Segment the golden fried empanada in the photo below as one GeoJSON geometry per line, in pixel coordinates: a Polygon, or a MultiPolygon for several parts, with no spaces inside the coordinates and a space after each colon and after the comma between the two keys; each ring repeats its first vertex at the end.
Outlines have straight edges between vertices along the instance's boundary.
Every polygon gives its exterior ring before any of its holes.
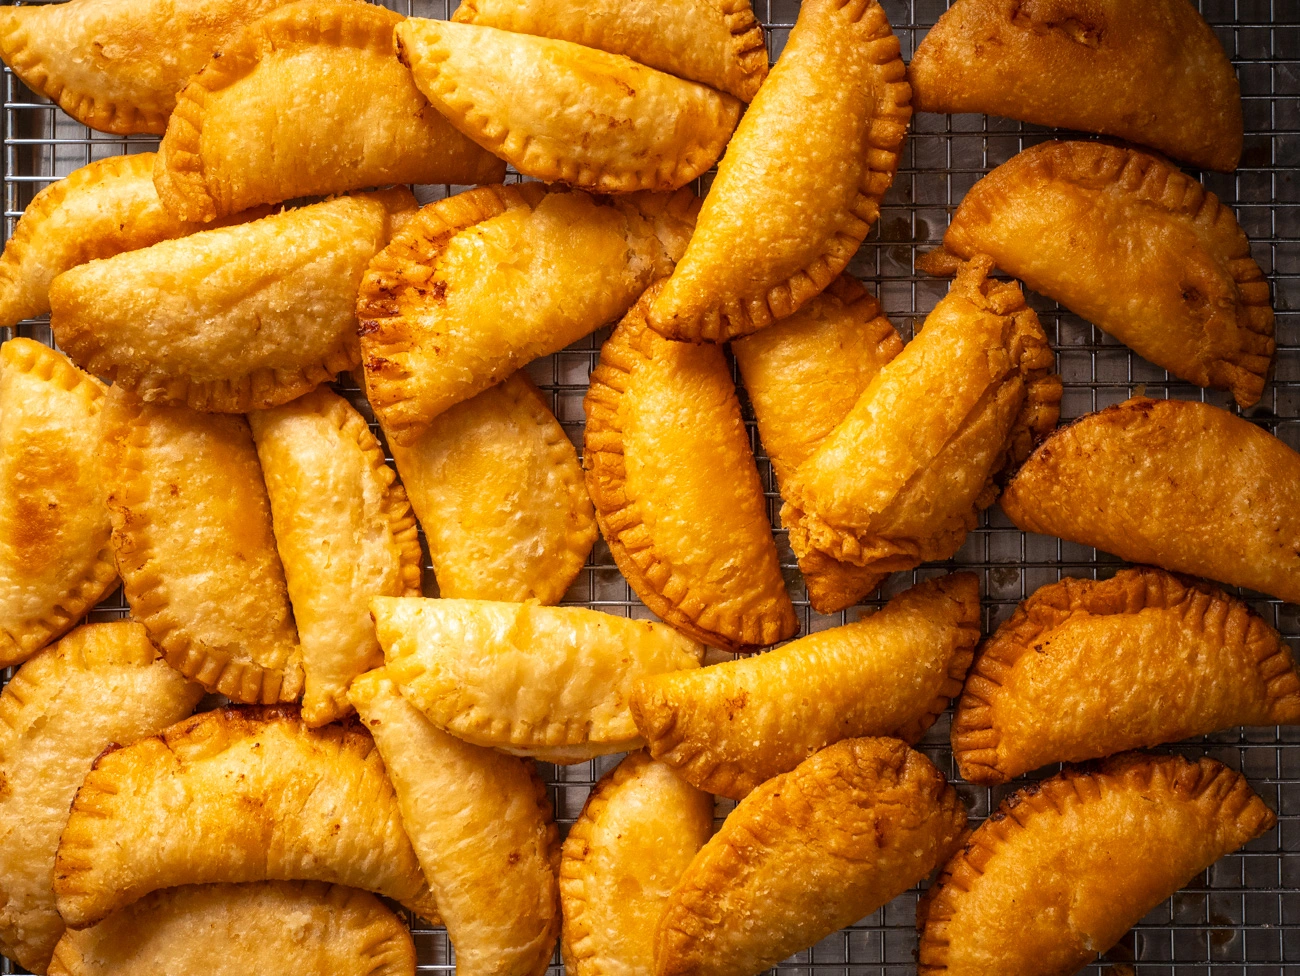
{"type": "Polygon", "coordinates": [[[368,397],[391,440],[408,445],[443,411],[501,381],[533,359],[553,353],[622,315],[653,280],[670,272],[690,236],[698,201],[689,191],[598,200],[580,191],[549,190],[535,183],[477,188],[425,206],[369,264],[357,303],[368,397]]]}
{"type": "Polygon", "coordinates": [[[1006,800],[954,856],[918,908],[919,976],[1069,976],[1116,943],[1132,925],[1220,857],[1274,827],[1276,816],[1252,790],[1243,776],[1206,757],[1195,763],[1181,757],[1127,754],[1091,767],[1068,769],[1043,783],[1028,786],[1006,800]]]}
{"type": "Polygon", "coordinates": [[[127,744],[155,733],[190,714],[204,691],[161,661],[142,626],[127,621],[83,626],[27,661],[0,692],[0,952],[27,968],[43,973],[65,926],[56,909],[53,885],[55,854],[72,799],[96,757],[111,744],[127,744]]]}
{"type": "Polygon", "coordinates": [[[560,870],[560,889],[564,912],[563,957],[567,973],[577,976],[654,976],[654,931],[668,898],[689,864],[713,831],[713,798],[687,784],[669,767],[641,751],[628,756],[596,784],[565,842],[560,870]]]}
{"type": "Polygon", "coordinates": [[[356,0],[298,0],[244,27],[182,91],[159,150],[156,179],[161,202],[174,214],[188,220],[208,220],[258,204],[395,183],[495,183],[504,178],[505,165],[457,131],[429,104],[397,57],[393,28],[405,18],[391,10],[356,0]]]}
{"type": "Polygon", "coordinates": [[[191,885],[154,892],[87,929],[67,931],[56,949],[48,976],[249,976],[260,973],[291,973],[295,976],[415,976],[416,952],[408,926],[371,894],[353,888],[308,881],[277,881],[242,884],[191,885]]]}
{"type": "Polygon", "coordinates": [[[1197,402],[1135,398],[1075,421],[1042,445],[1007,486],[1000,503],[1017,527],[1105,550],[1133,563],[1145,563],[1267,593],[1292,603],[1300,603],[1300,454],[1259,427],[1210,405],[1197,402]]]}
{"type": "Polygon", "coordinates": [[[377,892],[434,921],[437,917],[432,897],[403,828],[394,792],[370,735],[355,724],[332,724],[312,731],[303,724],[294,706],[222,708],[196,715],[155,736],[100,756],[78,792],[59,846],[54,874],[59,911],[70,927],[82,929],[155,890],[189,884],[275,880],[319,880],[377,892]]]}
{"type": "Polygon", "coordinates": [[[1052,372],[1054,357],[1036,316],[1026,305],[1019,285],[990,279],[991,261],[982,257],[960,268],[956,282],[903,352],[876,375],[846,418],[785,483],[782,518],[797,556],[815,551],[879,573],[910,569],[926,561],[945,559],[957,552],[981,511],[997,499],[999,474],[1028,455],[1035,442],[1056,426],[1062,383],[1052,372]]]}
{"type": "Polygon", "coordinates": [[[1239,86],[1234,69],[1214,32],[1188,0],[957,0],[923,39],[908,69],[917,112],[986,113],[1044,125],[1101,133],[1148,145],[1197,165],[1229,172],[1236,168],[1243,148],[1243,117],[1239,86]]]}
{"type": "Polygon", "coordinates": [[[231,227],[214,229],[75,267],[55,278],[50,288],[51,326],[59,343],[76,363],[153,401],[183,403],[201,411],[238,412],[283,404],[360,363],[355,314],[356,291],[368,261],[388,242],[395,214],[416,206],[408,189],[339,198],[231,227]]]}
{"type": "Polygon", "coordinates": [[[881,198],[892,183],[911,114],[910,95],[898,41],[878,0],[804,0],[781,56],[738,127],[700,213],[699,226],[679,267],[650,310],[650,324],[668,338],[718,342],[757,330],[791,314],[824,289],[845,268],[877,218],[881,198]]]}
{"type": "Polygon", "coordinates": [[[296,699],[302,690],[301,654],[273,532],[267,494],[250,430],[243,417],[197,413],[186,408],[151,405],[116,387],[109,392],[101,421],[116,562],[133,615],[142,622],[171,665],[208,689],[242,702],[271,702],[296,699]]]}
{"type": "Polygon", "coordinates": [[[670,897],[656,931],[655,973],[661,976],[752,976],[869,914],[926,877],[951,854],[966,826],[966,813],[954,790],[929,760],[895,739],[845,739],[810,757],[793,770],[767,781],[746,797],[694,859],[670,897]]]}
{"type": "Polygon", "coordinates": [[[460,740],[433,726],[397,689],[383,668],[364,674],[353,683],[350,698],[375,740],[395,789],[404,825],[434,896],[455,952],[458,976],[540,976],[546,971],[561,927],[557,873],[560,851],[559,838],[546,788],[527,761],[460,740]]]}
{"type": "Polygon", "coordinates": [[[513,165],[519,173],[548,182],[561,182],[598,193],[679,189],[709,169],[721,155],[744,107],[737,98],[637,63],[630,58],[566,41],[469,24],[410,18],[396,28],[399,55],[410,68],[417,86],[455,127],[479,145],[513,165]]]}
{"type": "Polygon", "coordinates": [[[540,394],[521,371],[439,415],[408,447],[390,442],[394,460],[426,536],[441,597],[519,602],[533,598],[545,604],[558,603],[582,568],[598,534],[576,450],[540,394]]]}
{"type": "Polygon", "coordinates": [[[627,705],[633,683],[642,675],[698,667],[704,648],[663,624],[620,617],[583,608],[468,600],[376,597],[370,604],[379,640],[384,649],[388,674],[406,698],[436,725],[469,742],[556,763],[576,763],[598,755],[631,750],[642,744],[627,705]]]}
{"type": "MultiPolygon", "coordinates": [[[[988,253],[999,267],[1102,328],[1154,363],[1197,385],[1231,390],[1240,405],[1249,406],[1260,400],[1275,349],[1274,318],[1267,282],[1232,211],[1194,179],[1148,153],[1092,142],[1051,142],[1024,151],[977,183],[964,198],[945,236],[945,250],[962,258],[988,253]]],[[[943,251],[923,259],[921,267],[942,270],[943,251]]]]}

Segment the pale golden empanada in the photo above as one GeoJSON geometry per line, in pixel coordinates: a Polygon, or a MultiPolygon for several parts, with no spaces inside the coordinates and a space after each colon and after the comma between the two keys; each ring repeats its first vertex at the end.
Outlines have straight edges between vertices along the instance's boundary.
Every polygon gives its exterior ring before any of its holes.
{"type": "Polygon", "coordinates": [[[1042,783],[1028,786],[1006,800],[952,859],[918,907],[919,976],[1069,976],[1116,943],[1132,925],[1220,857],[1274,827],[1276,817],[1239,774],[1213,760],[1129,754],[1089,767],[1070,769],[1042,783]]]}
{"type": "Polygon", "coordinates": [[[897,740],[862,738],[841,741],[812,756],[793,770],[763,783],[734,809],[716,835],[700,850],[670,897],[656,931],[655,973],[659,976],[752,976],[871,913],[926,877],[951,854],[966,826],[966,812],[952,787],[930,761],[897,740]]]}
{"type": "Polygon", "coordinates": [[[548,190],[536,183],[477,188],[426,206],[368,266],[357,303],[368,396],[390,439],[409,445],[441,412],[501,381],[533,359],[555,352],[622,315],[653,280],[669,272],[687,244],[699,201],[688,191],[599,200],[579,191],[548,190]]]}
{"type": "Polygon", "coordinates": [[[938,304],[912,342],[873,379],[847,417],[785,483],[782,517],[796,555],[817,551],[878,573],[910,569],[923,562],[948,558],[957,552],[981,511],[996,500],[1000,472],[1017,463],[1057,424],[1062,382],[1052,372],[1054,356],[1034,312],[1027,307],[1019,285],[990,279],[991,261],[982,257],[961,268],[949,295],[938,304]]]}
{"type": "Polygon", "coordinates": [[[1243,147],[1242,103],[1235,71],[1215,33],[1188,0],[957,0],[923,39],[908,69],[917,112],[984,113],[1045,125],[1107,134],[1150,146],[1197,165],[1229,172],[1236,169],[1243,147]]]}
{"type": "Polygon", "coordinates": [[[51,326],[59,343],[76,363],[153,401],[187,404],[195,409],[231,413],[283,404],[360,363],[355,314],[356,291],[368,261],[388,242],[395,214],[416,206],[408,189],[339,198],[231,227],[213,229],[76,267],[56,277],[50,287],[51,326]]]}
{"type": "Polygon", "coordinates": [[[275,880],[318,880],[373,891],[398,902],[423,917],[436,921],[434,902],[402,826],[394,792],[370,735],[354,723],[307,729],[293,706],[225,708],[199,714],[135,745],[102,754],[76,794],[54,868],[59,911],[71,928],[85,928],[155,890],[189,884],[275,880]]]}
{"type": "Polygon", "coordinates": [[[798,631],[798,622],[782,576],[762,488],[728,366],[720,349],[667,341],[647,326],[646,313],[657,291],[651,288],[605,341],[584,402],[586,417],[584,465],[598,523],[619,568],[643,602],[669,624],[700,641],[731,651],[783,641],[798,631]]]}
{"type": "Polygon", "coordinates": [[[700,214],[699,226],[679,267],[650,310],[650,324],[668,338],[718,342],[753,332],[791,314],[824,289],[845,268],[878,216],[880,200],[893,181],[911,113],[910,95],[899,45],[878,0],[805,0],[780,58],[732,137],[700,214]]]}
{"type": "Polygon", "coordinates": [[[185,886],[155,892],[116,912],[89,929],[67,931],[56,949],[48,976],[243,976],[274,972],[306,976],[415,976],[415,947],[406,924],[371,894],[356,889],[316,882],[277,882],[185,886]]]}
{"type": "Polygon", "coordinates": [[[15,665],[67,630],[116,585],[117,575],[109,542],[110,524],[104,501],[97,423],[104,396],[104,384],[74,367],[61,353],[26,338],[15,338],[0,346],[0,668],[15,665]]]}
{"type": "Polygon", "coordinates": [[[1134,563],[1145,563],[1267,593],[1292,603],[1300,603],[1300,456],[1276,437],[1242,419],[1205,403],[1135,398],[1075,421],[1044,443],[1007,486],[1000,501],[1005,512],[1022,530],[1052,535],[1110,552],[1134,563]]]}
{"type": "Polygon", "coordinates": [[[109,392],[101,421],[114,555],[134,617],[142,622],[171,665],[208,689],[248,703],[296,700],[302,689],[301,653],[287,595],[283,567],[277,554],[267,494],[250,430],[243,417],[197,413],[186,408],[146,404],[116,386],[109,392]]]}
{"type": "Polygon", "coordinates": [[[641,675],[698,667],[704,648],[664,625],[578,608],[468,600],[373,598],[371,608],[390,677],[404,696],[439,727],[467,741],[554,763],[577,763],[597,755],[627,751],[643,745],[627,706],[632,686],[641,675]]]}
{"type": "MultiPolygon", "coordinates": [[[[964,198],[944,238],[945,250],[965,259],[981,253],[991,255],[997,266],[1092,322],[1156,364],[1197,385],[1231,390],[1239,404],[1249,407],[1260,400],[1276,345],[1268,284],[1233,213],[1197,181],[1148,153],[1092,142],[1052,142],[1024,151],[977,183],[964,198]]],[[[922,267],[942,270],[943,251],[922,260],[922,267]]]]}
{"type": "Polygon", "coordinates": [[[393,457],[426,537],[441,597],[519,602],[533,598],[544,604],[558,603],[583,566],[598,534],[576,450],[541,396],[522,371],[442,413],[408,446],[390,442],[393,457]]]}
{"type": "Polygon", "coordinates": [[[155,178],[162,203],[174,214],[188,220],[207,220],[257,204],[396,183],[495,183],[504,178],[505,165],[457,131],[429,104],[397,57],[393,28],[405,18],[391,10],[356,0],[298,0],[242,28],[181,92],[160,148],[155,178]]]}
{"type": "MultiPolygon", "coordinates": [[[[841,275],[821,294],[784,321],[737,340],[731,346],[756,417],[763,446],[781,487],[844,419],[880,369],[902,351],[903,341],[875,301],[852,276],[841,275]]],[[[835,560],[821,551],[810,551],[798,558],[811,606],[820,613],[831,614],[853,605],[879,585],[885,574],[835,560]]]]}
{"type": "Polygon", "coordinates": [[[353,683],[350,697],[364,723],[372,732],[397,795],[404,825],[431,888],[456,955],[458,976],[542,976],[549,963],[561,925],[557,875],[560,853],[559,838],[546,788],[527,761],[464,742],[435,727],[399,692],[383,668],[363,675],[353,683]]]}
{"type": "Polygon", "coordinates": [[[111,744],[127,744],[155,733],[188,715],[204,692],[160,660],[143,627],[131,622],[85,625],[30,659],[0,691],[0,952],[27,968],[43,973],[65,926],[55,907],[53,883],[56,850],[73,797],[96,757],[111,744]]]}
{"type": "Polygon", "coordinates": [[[410,68],[417,86],[457,129],[481,146],[513,165],[521,174],[549,182],[560,182],[600,193],[679,189],[709,169],[722,154],[744,106],[734,97],[644,66],[624,56],[569,42],[468,24],[410,18],[396,28],[399,56],[410,68]]]}

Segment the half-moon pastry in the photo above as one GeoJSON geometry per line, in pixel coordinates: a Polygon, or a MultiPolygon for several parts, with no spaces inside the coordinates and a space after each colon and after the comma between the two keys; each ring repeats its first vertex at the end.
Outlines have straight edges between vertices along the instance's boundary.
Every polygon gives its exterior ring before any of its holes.
{"type": "Polygon", "coordinates": [[[599,755],[633,750],[643,745],[627,706],[633,684],[643,675],[698,667],[704,648],[661,623],[624,618],[583,608],[468,600],[376,597],[370,604],[379,640],[384,649],[388,674],[403,695],[437,726],[466,741],[549,762],[571,765],[599,755]]]}
{"type": "Polygon", "coordinates": [[[1271,434],[1214,406],[1198,402],[1136,398],[1084,417],[1058,432],[1039,448],[1007,486],[1000,503],[1018,528],[1099,548],[1134,563],[1146,563],[1270,594],[1292,603],[1300,603],[1300,455],[1271,434]]]}
{"type": "Polygon", "coordinates": [[[734,97],[645,66],[627,57],[566,41],[469,24],[410,18],[396,28],[398,54],[410,69],[416,85],[457,129],[479,145],[513,165],[519,173],[547,182],[560,182],[598,193],[680,189],[710,168],[723,153],[744,105],[734,97]]]}
{"type": "Polygon", "coordinates": [[[1182,757],[1126,754],[1092,767],[1072,768],[1010,796],[953,857],[918,907],[919,976],[1069,976],[1116,943],[1130,927],[1212,863],[1272,828],[1277,818],[1238,773],[1207,757],[1194,763],[1182,757]]]}
{"type": "Polygon", "coordinates": [[[190,714],[204,692],[160,660],[141,625],[124,621],[83,626],[29,659],[0,691],[0,952],[29,969],[43,973],[65,926],[56,909],[53,885],[55,855],[73,797],[96,757],[111,744],[127,744],[154,734],[190,714]]]}
{"type": "Polygon", "coordinates": [[[908,68],[917,112],[986,113],[1044,125],[1101,133],[1146,145],[1199,166],[1230,172],[1237,168],[1243,146],[1243,112],[1236,73],[1215,33],[1188,0],[956,0],[921,42],[908,68]]]}
{"type": "Polygon", "coordinates": [[[699,224],[679,267],[650,310],[650,324],[667,338],[719,342],[755,331],[793,313],[825,288],[846,267],[879,214],[880,200],[893,181],[911,113],[910,92],[898,41],[878,0],[805,0],[780,58],[736,130],[701,211],[699,224]]]}
{"type": "Polygon", "coordinates": [[[117,576],[110,544],[111,525],[106,507],[97,426],[105,389],[102,383],[73,366],[61,353],[26,338],[14,338],[0,346],[0,668],[17,664],[66,631],[116,585],[117,576]]]}

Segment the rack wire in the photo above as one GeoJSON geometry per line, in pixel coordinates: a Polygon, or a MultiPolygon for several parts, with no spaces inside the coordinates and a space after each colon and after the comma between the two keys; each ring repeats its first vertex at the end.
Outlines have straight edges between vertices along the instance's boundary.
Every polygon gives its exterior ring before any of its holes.
{"type": "MultiPolygon", "coordinates": [[[[1215,864],[1147,917],[1086,972],[1154,976],[1300,974],[1300,728],[1237,729],[1167,749],[1193,757],[1209,755],[1243,772],[1280,818],[1277,829],[1215,864]]],[[[1271,281],[1277,317],[1278,366],[1262,402],[1243,415],[1300,450],[1300,19],[1300,0],[1198,0],[1234,62],[1241,81],[1246,123],[1245,156],[1235,175],[1196,173],[1235,212],[1253,243],[1253,254],[1271,281]]],[[[917,254],[937,245],[955,207],[977,179],[1024,148],[1054,135],[1052,130],[984,116],[917,115],[897,179],[885,199],[879,222],[849,268],[878,293],[885,311],[907,339],[946,291],[947,284],[915,272],[917,254]]],[[[1020,533],[996,507],[985,515],[954,560],[891,577],[870,608],[921,579],[958,568],[975,570],[981,578],[986,632],[1007,618],[1021,599],[1064,576],[1106,577],[1122,564],[1088,547],[1020,533]]],[[[92,133],[25,88],[6,67],[4,74],[4,240],[36,191],[80,166],[108,155],[152,150],[157,140],[92,133]]],[[[1235,411],[1229,397],[1180,382],[1052,302],[1029,295],[1056,352],[1065,387],[1063,421],[1137,395],[1203,400],[1235,411]]],[[[914,972],[914,916],[918,889],[775,968],[781,976],[886,976],[914,972]]],[[[582,448],[582,397],[607,329],[527,368],[573,441],[582,448]]],[[[564,602],[630,616],[649,617],[600,541],[564,602]]],[[[857,618],[860,608],[826,618],[810,610],[793,555],[775,517],[781,504],[742,389],[741,396],[768,498],[785,574],[805,634],[857,618]]],[[[542,766],[563,832],[578,815],[593,783],[620,759],[604,757],[571,767],[542,766]]],[[[944,715],[919,746],[955,782],[977,824],[1025,780],[990,789],[961,782],[948,744],[949,716],[944,715]]],[[[902,44],[905,61],[948,5],[948,0],[881,0],[902,44]]],[[[754,0],[774,61],[798,13],[798,0],[754,0]]],[[[413,927],[422,973],[450,972],[455,961],[444,930],[413,927]]],[[[1300,608],[1253,594],[1243,596],[1300,651],[1300,608]]],[[[385,4],[407,15],[445,18],[458,0],[385,0],[385,4]]],[[[52,343],[47,322],[35,319],[0,333],[1,340],[17,334],[52,343]]],[[[92,611],[91,619],[117,619],[129,612],[119,592],[92,611]]],[[[447,194],[451,187],[421,187],[421,202],[447,194]]],[[[339,387],[370,417],[368,406],[355,388],[339,387]]],[[[0,974],[25,972],[0,959],[0,974]]],[[[557,956],[549,976],[564,972],[557,956]]]]}

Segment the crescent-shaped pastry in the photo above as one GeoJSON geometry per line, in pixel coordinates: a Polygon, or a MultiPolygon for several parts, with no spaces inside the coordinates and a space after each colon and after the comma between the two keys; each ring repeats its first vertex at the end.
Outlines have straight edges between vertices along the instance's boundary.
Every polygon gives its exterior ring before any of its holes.
{"type": "Polygon", "coordinates": [[[249,419],[269,498],[274,534],[301,643],[304,678],[303,720],[314,728],[351,712],[346,693],[353,678],[384,661],[369,615],[369,599],[375,595],[420,596],[422,559],[415,520],[404,492],[364,419],[347,401],[322,387],[280,408],[250,413],[249,419]]]}
{"type": "Polygon", "coordinates": [[[953,752],[964,779],[981,784],[998,784],[1055,761],[1076,762],[1215,732],[1232,726],[1300,724],[1300,681],[1291,652],[1278,633],[1244,603],[1206,584],[1185,582],[1157,568],[1124,569],[1109,580],[1066,579],[1036,591],[981,649],[958,706],[952,728],[953,752]]]}
{"type": "Polygon", "coordinates": [[[794,635],[799,625],[782,576],[761,483],[729,369],[720,348],[670,342],[648,327],[645,315],[656,293],[653,288],[644,295],[604,344],[583,404],[586,415],[584,466],[597,520],[615,561],[641,600],[664,621],[703,643],[734,651],[775,643],[794,635]]]}
{"type": "Polygon", "coordinates": [[[124,622],[85,625],[29,659],[0,691],[0,952],[28,969],[43,973],[65,926],[56,909],[53,885],[56,849],[74,796],[96,757],[113,743],[127,744],[156,733],[190,714],[204,691],[161,661],[140,624],[124,622]]]}
{"type": "Polygon", "coordinates": [[[1077,420],[1043,443],[1002,493],[1001,507],[1021,530],[1054,536],[1110,552],[1132,563],[1144,563],[1270,594],[1292,603],[1300,603],[1300,455],[1271,434],[1214,406],[1198,402],[1136,398],[1077,420]]]}
{"type": "Polygon", "coordinates": [[[633,684],[643,675],[698,667],[704,648],[662,624],[619,617],[583,608],[467,600],[376,597],[370,604],[379,640],[384,649],[388,675],[410,702],[437,726],[471,743],[559,764],[574,764],[598,755],[628,751],[643,745],[627,706],[633,684]]]}
{"type": "Polygon", "coordinates": [[[456,955],[458,976],[542,976],[548,967],[560,929],[560,903],[556,876],[560,854],[559,837],[546,787],[527,761],[467,743],[435,727],[399,693],[383,668],[357,678],[349,695],[364,723],[371,730],[395,789],[404,825],[431,888],[456,955]]]}
{"type": "Polygon", "coordinates": [[[70,928],[86,928],[152,891],[189,884],[275,880],[317,880],[376,892],[431,920],[437,919],[433,899],[401,824],[397,801],[371,736],[354,723],[307,729],[293,706],[218,709],[196,715],[155,736],[100,756],[78,791],[60,842],[54,874],[59,911],[70,928]]]}
{"type": "Polygon", "coordinates": [[[14,338],[0,346],[0,669],[17,664],[66,631],[116,585],[117,577],[109,537],[111,528],[105,504],[97,425],[104,395],[104,384],[73,366],[62,354],[27,338],[14,338]]]}
{"type": "Polygon", "coordinates": [[[764,781],[790,770],[822,748],[847,737],[884,736],[915,743],[961,691],[980,633],[979,578],[962,572],[922,583],[892,599],[884,608],[851,624],[814,633],[767,653],[686,672],[647,676],[635,686],[631,702],[632,715],[652,754],[700,789],[739,800],[764,781]]]}
{"type": "Polygon", "coordinates": [[[277,406],[360,364],[355,305],[358,286],[368,261],[388,242],[397,215],[416,206],[408,189],[339,198],[234,226],[218,228],[82,265],[59,275],[50,286],[51,326],[58,343],[77,364],[153,401],[186,404],[198,410],[232,413],[277,406]]]}
{"type": "Polygon", "coordinates": [[[557,351],[621,316],[653,280],[670,272],[690,236],[698,201],[689,191],[598,200],[580,191],[550,190],[536,183],[476,188],[425,206],[369,264],[357,301],[367,394],[388,436],[400,444],[410,444],[441,412],[501,381],[532,360],[557,351]]]}
{"type": "Polygon", "coordinates": [[[521,372],[440,414],[408,447],[390,441],[393,457],[425,535],[441,597],[521,602],[532,598],[544,604],[558,604],[582,568],[598,534],[576,450],[534,384],[521,372]]]}
{"type": "Polygon", "coordinates": [[[955,791],[928,759],[894,739],[859,738],[840,741],[807,759],[795,769],[767,781],[743,799],[693,861],[670,896],[656,930],[655,973],[660,976],[752,976],[871,913],[926,877],[952,853],[966,827],[966,812],[955,791]]]}
{"type": "Polygon", "coordinates": [[[276,550],[268,499],[251,432],[243,417],[198,413],[183,407],[150,405],[115,387],[109,393],[101,423],[113,530],[112,543],[127,602],[171,665],[209,690],[245,703],[293,701],[302,691],[301,653],[288,598],[283,568],[276,550]]]}
{"type": "Polygon", "coordinates": [[[576,976],[654,976],[654,930],[672,891],[713,830],[713,798],[687,784],[670,768],[642,751],[631,754],[596,784],[565,842],[560,869],[560,891],[564,911],[563,956],[566,972],[576,976]]]}
{"type": "Polygon", "coordinates": [[[429,104],[397,57],[393,28],[405,18],[391,10],[356,0],[301,0],[279,8],[245,27],[183,88],[159,149],[155,177],[161,202],[177,217],[202,222],[258,204],[397,183],[493,184],[504,178],[505,165],[458,132],[429,104]]]}
{"type": "Polygon", "coordinates": [[[566,41],[469,24],[410,18],[396,28],[399,57],[409,66],[417,87],[450,122],[471,140],[514,166],[519,173],[548,182],[560,182],[598,193],[623,193],[641,190],[677,190],[704,173],[721,157],[744,106],[737,98],[645,66],[625,57],[566,41]]]}
{"type": "Polygon", "coordinates": [[[821,291],[846,267],[879,214],[879,202],[893,181],[911,113],[910,94],[898,41],[878,0],[805,0],[780,58],[732,137],[700,214],[699,224],[679,267],[650,310],[650,324],[668,338],[719,342],[755,331],[796,311],[821,291]]]}
{"type": "Polygon", "coordinates": [[[957,0],[923,39],[908,69],[917,112],[985,113],[1043,125],[1106,134],[1150,146],[1198,166],[1229,172],[1237,168],[1243,146],[1242,100],[1235,71],[1214,31],[1186,0],[957,0]]]}
{"type": "Polygon", "coordinates": [[[1034,312],[1026,306],[1019,284],[990,279],[991,261],[983,256],[962,267],[951,290],[928,317],[923,328],[899,356],[881,369],[846,418],[785,483],[782,517],[796,555],[814,551],[880,573],[910,569],[926,561],[947,559],[957,552],[979,515],[997,498],[999,474],[1028,455],[1034,444],[1054,427],[1059,416],[1061,381],[1053,372],[1054,356],[1034,312]]]}
{"type": "Polygon", "coordinates": [[[1051,142],[1024,151],[979,181],[965,196],[945,236],[944,251],[925,256],[920,266],[942,272],[947,253],[965,258],[990,254],[997,266],[1116,337],[1150,361],[1197,385],[1230,390],[1243,408],[1260,400],[1276,346],[1269,286],[1232,211],[1194,179],[1146,152],[1091,142],[1051,142]]]}
{"type": "Polygon", "coordinates": [[[1092,768],[1072,769],[1011,795],[954,856],[918,907],[919,976],[1069,976],[1116,943],[1132,925],[1219,858],[1274,827],[1276,816],[1252,790],[1243,776],[1206,757],[1195,763],[1181,757],[1126,754],[1092,768]]]}

